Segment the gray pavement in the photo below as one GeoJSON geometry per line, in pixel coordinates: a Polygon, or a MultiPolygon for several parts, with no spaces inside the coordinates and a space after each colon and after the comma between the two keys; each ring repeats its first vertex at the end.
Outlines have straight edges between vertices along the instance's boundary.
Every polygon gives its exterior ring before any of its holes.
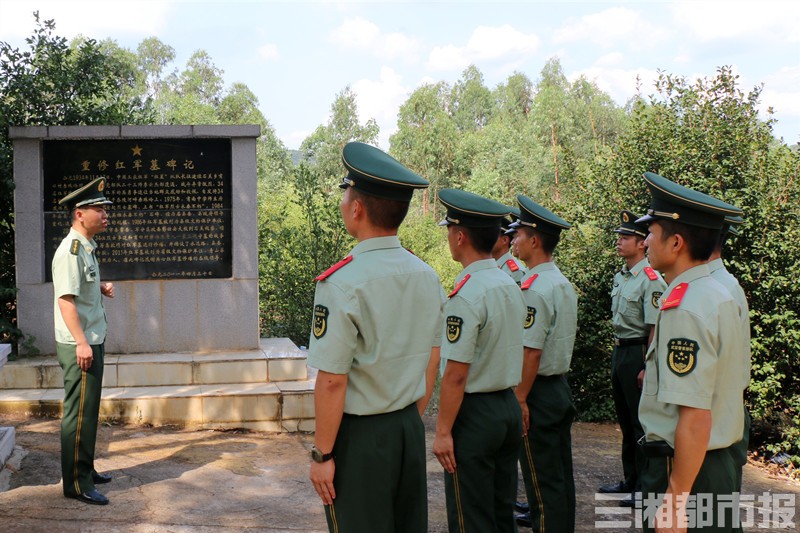
{"type": "MultiPolygon", "coordinates": [[[[148,427],[128,425],[101,425],[98,439],[97,470],[113,473],[114,481],[97,487],[112,500],[109,506],[90,506],[61,496],[59,420],[19,418],[0,420],[0,424],[17,428],[17,448],[0,476],[0,531],[51,532],[197,532],[214,531],[309,532],[327,531],[323,509],[308,479],[308,454],[314,435],[236,431],[198,431],[169,427],[148,427]]],[[[607,502],[597,502],[594,492],[599,484],[617,480],[619,433],[614,425],[577,423],[573,431],[579,531],[595,531],[597,523],[632,520],[632,514],[616,515],[602,511],[607,502]]],[[[446,532],[442,470],[432,453],[428,455],[429,531],[446,532]]],[[[800,486],[781,478],[771,479],[760,469],[748,466],[745,473],[745,490],[757,494],[767,491],[794,495],[796,503],[800,503],[800,486]]],[[[429,452],[433,438],[434,418],[425,417],[429,452]]],[[[622,525],[605,530],[626,531],[622,525]]],[[[788,531],[760,527],[759,531],[788,531]]]]}

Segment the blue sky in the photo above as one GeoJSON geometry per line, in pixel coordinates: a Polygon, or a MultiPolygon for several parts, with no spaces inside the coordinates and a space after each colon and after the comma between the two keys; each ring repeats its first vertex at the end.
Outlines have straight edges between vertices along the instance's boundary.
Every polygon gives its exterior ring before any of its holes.
{"type": "Polygon", "coordinates": [[[658,69],[692,79],[713,76],[718,66],[729,65],[739,74],[743,91],[763,82],[762,109],[772,106],[779,121],[773,130],[789,144],[800,142],[800,2],[793,0],[654,2],[531,1],[489,2],[329,2],[109,0],[0,0],[0,39],[21,48],[34,27],[32,12],[37,9],[43,18],[56,20],[56,34],[70,38],[80,33],[95,39],[111,38],[133,51],[145,37],[155,36],[175,49],[177,56],[172,68],[183,69],[187,59],[199,48],[208,52],[217,67],[223,70],[226,83],[243,82],[257,95],[262,111],[288,148],[296,148],[319,125],[326,122],[334,96],[349,85],[356,93],[362,123],[372,116],[381,127],[380,143],[385,149],[396,126],[397,109],[417,87],[426,82],[456,82],[464,68],[473,63],[483,72],[486,84],[492,89],[516,70],[536,81],[547,59],[557,55],[569,79],[585,75],[622,104],[636,92],[636,75],[642,80],[642,94],[650,94],[658,69]]]}

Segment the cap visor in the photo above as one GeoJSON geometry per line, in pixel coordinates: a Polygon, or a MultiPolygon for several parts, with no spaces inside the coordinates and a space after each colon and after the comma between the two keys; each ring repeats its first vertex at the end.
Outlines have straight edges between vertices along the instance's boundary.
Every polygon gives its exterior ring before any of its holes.
{"type": "Polygon", "coordinates": [[[638,224],[643,223],[649,223],[657,219],[658,218],[648,214],[641,217],[634,221],[638,224]]]}
{"type": "Polygon", "coordinates": [[[438,226],[449,226],[450,224],[450,223],[446,218],[438,223],[438,226]]]}

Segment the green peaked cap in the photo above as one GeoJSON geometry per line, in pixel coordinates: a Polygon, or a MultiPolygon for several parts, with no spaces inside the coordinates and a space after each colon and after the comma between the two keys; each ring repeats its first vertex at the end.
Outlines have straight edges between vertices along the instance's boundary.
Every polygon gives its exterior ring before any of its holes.
{"type": "Polygon", "coordinates": [[[446,218],[438,224],[444,226],[451,224],[477,228],[492,227],[500,228],[502,218],[506,216],[511,212],[509,207],[501,203],[470,192],[454,189],[441,189],[438,194],[438,199],[447,209],[446,218]]]}
{"type": "Polygon", "coordinates": [[[517,198],[520,208],[520,217],[518,221],[511,224],[511,228],[518,228],[521,226],[527,226],[548,234],[559,235],[562,230],[571,228],[570,224],[544,207],[538,204],[528,197],[520,194],[517,198]]]}
{"type": "Polygon", "coordinates": [[[86,207],[98,205],[108,205],[114,203],[105,197],[106,180],[105,176],[95,179],[78,189],[69,193],[59,201],[59,205],[65,205],[71,210],[80,207],[86,207]]]}
{"type": "Polygon", "coordinates": [[[342,160],[349,173],[342,179],[340,187],[344,189],[351,187],[365,194],[391,200],[411,201],[414,189],[428,187],[430,183],[378,148],[361,142],[348,142],[342,150],[342,160]]]}
{"type": "Polygon", "coordinates": [[[637,223],[645,223],[660,219],[673,220],[687,225],[710,229],[721,229],[726,216],[741,216],[741,209],[711,196],[680,185],[651,172],[645,172],[643,177],[651,193],[652,198],[651,205],[646,215],[636,220],[637,223]]]}
{"type": "Polygon", "coordinates": [[[628,210],[624,210],[620,213],[621,225],[614,232],[622,234],[634,235],[646,238],[648,234],[648,229],[646,224],[641,224],[636,222],[637,219],[642,218],[638,215],[628,210]]]}
{"type": "Polygon", "coordinates": [[[732,235],[739,235],[740,233],[738,228],[744,221],[743,217],[739,216],[726,216],[724,220],[723,231],[728,233],[732,235]]]}

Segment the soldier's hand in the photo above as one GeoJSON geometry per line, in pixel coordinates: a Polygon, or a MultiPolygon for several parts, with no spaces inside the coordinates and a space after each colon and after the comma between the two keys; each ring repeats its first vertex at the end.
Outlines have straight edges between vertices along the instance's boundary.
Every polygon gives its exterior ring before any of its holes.
{"type": "Polygon", "coordinates": [[[322,463],[311,462],[310,479],[314,486],[324,505],[331,505],[336,496],[333,482],[335,471],[335,459],[331,459],[322,463]]]}
{"type": "Polygon", "coordinates": [[[451,433],[446,435],[437,433],[434,440],[433,447],[433,452],[445,470],[451,474],[455,472],[456,466],[456,462],[454,452],[454,445],[451,433]]]}
{"type": "Polygon", "coordinates": [[[78,344],[76,347],[77,364],[81,369],[83,371],[88,371],[92,364],[93,360],[93,353],[90,345],[86,344],[78,344]]]}
{"type": "Polygon", "coordinates": [[[113,283],[109,282],[106,282],[101,284],[101,293],[105,296],[109,298],[113,298],[114,296],[114,288],[113,283]]]}
{"type": "Polygon", "coordinates": [[[529,431],[530,425],[530,414],[528,406],[526,401],[519,402],[522,413],[522,419],[523,433],[522,431],[523,436],[527,435],[529,431]]]}
{"type": "Polygon", "coordinates": [[[641,370],[637,376],[637,387],[640,389],[644,388],[643,387],[643,382],[645,373],[645,369],[641,370]]]}

